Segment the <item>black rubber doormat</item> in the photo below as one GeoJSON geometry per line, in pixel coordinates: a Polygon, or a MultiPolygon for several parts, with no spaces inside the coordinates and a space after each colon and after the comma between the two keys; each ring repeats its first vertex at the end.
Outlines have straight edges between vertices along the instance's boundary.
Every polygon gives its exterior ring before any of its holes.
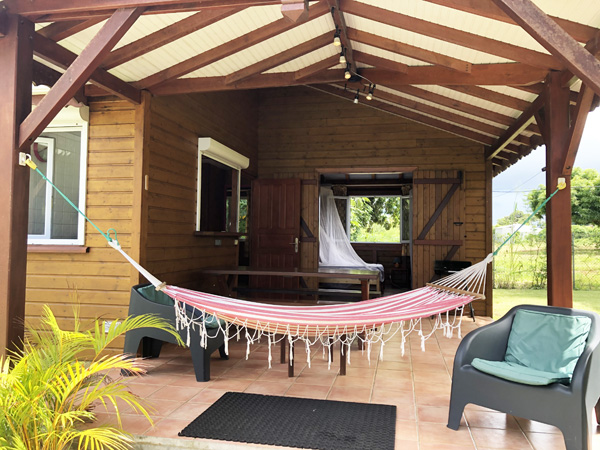
{"type": "Polygon", "coordinates": [[[178,434],[182,436],[261,444],[325,450],[393,450],[395,445],[396,406],[298,398],[231,392],[227,392],[178,434]]]}

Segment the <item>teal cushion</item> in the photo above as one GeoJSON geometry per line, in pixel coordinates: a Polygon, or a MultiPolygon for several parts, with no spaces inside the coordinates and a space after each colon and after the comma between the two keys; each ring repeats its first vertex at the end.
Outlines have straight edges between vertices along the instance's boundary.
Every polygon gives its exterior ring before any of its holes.
{"type": "Polygon", "coordinates": [[[585,347],[587,338],[591,327],[591,319],[583,316],[573,316],[521,309],[516,312],[509,337],[505,358],[506,362],[513,363],[543,372],[562,374],[566,377],[570,378],[577,362],[585,347]]]}
{"type": "Polygon", "coordinates": [[[144,287],[137,289],[138,293],[140,293],[146,299],[158,304],[169,306],[174,306],[174,300],[170,297],[161,291],[157,291],[153,285],[149,285],[144,287]]]}
{"type": "Polygon", "coordinates": [[[571,378],[561,373],[555,373],[538,370],[523,366],[515,363],[504,361],[490,361],[476,358],[472,361],[471,365],[480,371],[514,382],[531,385],[547,385],[558,382],[569,383],[571,378]]]}

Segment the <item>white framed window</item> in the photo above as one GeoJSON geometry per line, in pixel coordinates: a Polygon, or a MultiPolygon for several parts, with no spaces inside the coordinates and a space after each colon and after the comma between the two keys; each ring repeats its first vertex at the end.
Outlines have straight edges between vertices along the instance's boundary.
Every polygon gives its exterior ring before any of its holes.
{"type": "MultiPolygon", "coordinates": [[[[87,117],[87,107],[84,115],[81,111],[64,111],[44,130],[31,147],[30,152],[33,161],[41,172],[67,196],[80,210],[85,211],[86,176],[88,129],[88,122],[81,117],[87,117]]],[[[84,245],[85,219],[57,192],[37,173],[30,173],[29,200],[28,244],[59,245],[84,245]]],[[[71,108],[77,110],[81,108],[71,108]]]]}
{"type": "Polygon", "coordinates": [[[239,231],[239,221],[233,218],[239,219],[241,171],[249,166],[249,159],[237,152],[211,138],[198,138],[197,206],[196,215],[196,231],[204,232],[239,231]]]}

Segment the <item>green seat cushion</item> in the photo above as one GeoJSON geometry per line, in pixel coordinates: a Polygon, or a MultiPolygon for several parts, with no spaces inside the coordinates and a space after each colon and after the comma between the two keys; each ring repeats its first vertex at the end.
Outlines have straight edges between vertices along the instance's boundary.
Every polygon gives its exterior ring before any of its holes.
{"type": "Polygon", "coordinates": [[[561,373],[555,373],[538,370],[523,366],[515,363],[504,361],[491,361],[475,358],[470,365],[485,373],[514,382],[531,385],[547,385],[558,382],[569,383],[571,378],[561,373]]]}
{"type": "Polygon", "coordinates": [[[591,327],[591,319],[583,316],[573,316],[521,309],[516,312],[509,337],[504,361],[545,372],[563,374],[568,378],[572,376],[575,366],[585,347],[587,338],[591,327]]]}
{"type": "MultiPolygon", "coordinates": [[[[143,297],[155,303],[167,306],[174,306],[174,300],[170,297],[161,291],[157,291],[153,285],[149,285],[136,290],[143,296],[143,297]]],[[[225,325],[225,321],[216,319],[213,315],[206,314],[204,322],[207,329],[219,328],[219,324],[225,325]]],[[[201,313],[193,307],[189,305],[186,305],[186,311],[196,319],[201,317],[201,313]]]]}

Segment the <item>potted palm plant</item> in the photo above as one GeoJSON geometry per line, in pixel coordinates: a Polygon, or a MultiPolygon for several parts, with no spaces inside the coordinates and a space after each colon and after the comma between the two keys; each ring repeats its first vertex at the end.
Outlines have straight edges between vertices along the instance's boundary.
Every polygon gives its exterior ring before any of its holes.
{"type": "Polygon", "coordinates": [[[95,420],[94,407],[100,405],[113,405],[120,424],[119,402],[123,402],[152,422],[146,407],[138,397],[129,391],[121,376],[113,376],[122,370],[138,375],[144,372],[138,360],[122,355],[110,355],[106,351],[111,342],[129,330],[145,327],[157,327],[172,333],[181,344],[179,336],[175,329],[165,321],[157,317],[148,315],[127,318],[121,322],[113,321],[109,329],[105,330],[100,320],[96,320],[92,328],[84,331],[76,314],[74,331],[61,330],[50,308],[44,305],[42,324],[35,329],[29,328],[22,350],[0,359],[0,449],[27,450],[97,449],[116,450],[131,448],[132,436],[118,427],[103,425],[81,426],[95,420]]]}

